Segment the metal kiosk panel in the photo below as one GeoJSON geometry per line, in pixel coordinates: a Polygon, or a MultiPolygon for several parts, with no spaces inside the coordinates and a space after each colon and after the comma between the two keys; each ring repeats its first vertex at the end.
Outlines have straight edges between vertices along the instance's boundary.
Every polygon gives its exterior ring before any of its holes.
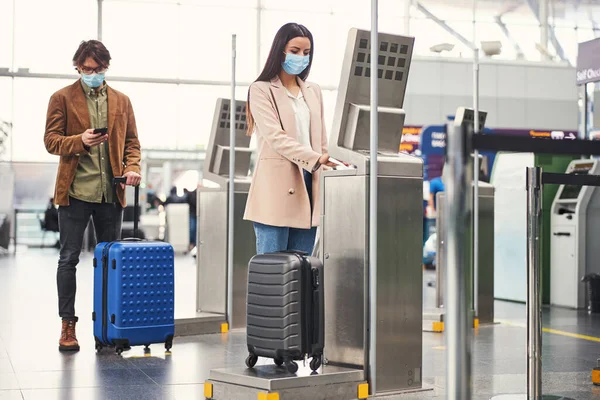
{"type": "Polygon", "coordinates": [[[423,164],[419,158],[398,153],[404,122],[403,103],[412,54],[414,38],[379,33],[378,71],[370,71],[370,32],[354,29],[349,34],[339,88],[329,152],[334,157],[354,164],[357,169],[343,169],[323,172],[322,184],[322,236],[320,253],[324,255],[324,267],[328,275],[325,281],[326,336],[325,355],[330,365],[351,366],[369,372],[368,351],[377,351],[377,366],[370,366],[376,373],[376,394],[418,389],[422,387],[422,274],[421,261],[423,164]],[[378,116],[379,120],[378,193],[378,251],[377,302],[378,314],[376,343],[369,343],[368,287],[369,265],[368,213],[369,205],[369,165],[370,73],[377,73],[380,80],[378,116]]]}

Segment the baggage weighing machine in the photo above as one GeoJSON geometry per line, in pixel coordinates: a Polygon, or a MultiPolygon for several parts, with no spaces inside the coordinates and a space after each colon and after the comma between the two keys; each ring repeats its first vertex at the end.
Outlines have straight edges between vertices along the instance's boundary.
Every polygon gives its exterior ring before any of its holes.
{"type": "MultiPolygon", "coordinates": [[[[479,246],[478,281],[476,287],[478,299],[478,308],[474,315],[474,328],[480,323],[488,324],[494,322],[494,192],[494,186],[489,183],[478,181],[479,209],[479,237],[474,242],[479,246]]],[[[434,308],[425,308],[423,314],[423,331],[434,332],[444,332],[444,320],[445,311],[444,307],[445,273],[446,264],[445,239],[445,219],[446,215],[445,204],[445,193],[437,193],[438,212],[437,218],[436,269],[436,282],[435,287],[436,295],[434,308]]],[[[486,112],[480,111],[480,123],[482,127],[485,120],[486,112]]],[[[474,110],[464,109],[466,113],[472,114],[474,110]]],[[[475,263],[471,262],[471,272],[475,263]]]]}
{"type": "Polygon", "coordinates": [[[264,364],[247,370],[241,361],[239,368],[213,370],[205,387],[207,398],[218,400],[233,399],[262,399],[347,399],[422,390],[422,201],[423,167],[420,158],[398,153],[405,115],[402,108],[415,38],[379,33],[379,71],[370,72],[370,31],[352,29],[349,34],[341,76],[332,134],[329,139],[329,152],[332,157],[351,163],[357,167],[324,171],[320,182],[322,215],[319,251],[324,263],[325,319],[325,365],[313,375],[307,365],[294,375],[266,360],[264,364]],[[368,249],[369,219],[369,94],[371,72],[379,75],[379,132],[378,249],[368,249]],[[378,252],[377,303],[378,309],[376,341],[371,342],[369,332],[369,251],[378,252]],[[377,353],[377,365],[369,365],[369,355],[372,350],[377,353]]]}
{"type": "MultiPolygon", "coordinates": [[[[550,250],[551,254],[550,301],[552,305],[574,308],[583,308],[585,304],[585,284],[580,279],[590,273],[600,273],[600,247],[597,242],[600,235],[600,190],[591,186],[567,185],[560,185],[551,208],[550,250]]],[[[600,175],[599,159],[579,159],[571,161],[566,170],[566,174],[600,175]]]]}
{"type": "Polygon", "coordinates": [[[229,154],[230,106],[230,99],[218,99],[217,103],[203,171],[203,186],[198,188],[197,205],[197,281],[196,304],[197,315],[190,318],[176,320],[176,335],[190,335],[223,332],[231,328],[243,328],[246,324],[247,267],[249,259],[256,253],[255,237],[252,222],[242,220],[251,181],[249,174],[252,152],[249,147],[251,138],[246,135],[246,107],[244,101],[236,101],[235,111],[236,115],[234,227],[233,315],[231,327],[226,324],[227,299],[228,223],[229,154]]]}

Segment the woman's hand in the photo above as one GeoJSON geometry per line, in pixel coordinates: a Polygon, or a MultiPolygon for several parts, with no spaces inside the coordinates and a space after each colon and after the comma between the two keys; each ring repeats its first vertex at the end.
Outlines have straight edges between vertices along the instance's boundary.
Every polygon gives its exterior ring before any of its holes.
{"type": "Polygon", "coordinates": [[[319,162],[320,164],[325,166],[332,167],[340,166],[340,163],[347,167],[351,166],[349,165],[351,164],[341,161],[337,162],[333,162],[330,158],[328,153],[325,153],[320,157],[319,162]]]}
{"type": "Polygon", "coordinates": [[[337,165],[329,160],[329,158],[330,158],[328,153],[324,153],[319,159],[319,163],[322,165],[324,165],[330,167],[334,167],[337,165]]]}

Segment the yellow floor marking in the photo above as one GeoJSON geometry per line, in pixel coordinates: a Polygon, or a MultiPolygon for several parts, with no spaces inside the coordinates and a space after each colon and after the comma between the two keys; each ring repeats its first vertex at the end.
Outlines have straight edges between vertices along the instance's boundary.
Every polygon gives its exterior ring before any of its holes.
{"type": "MultiPolygon", "coordinates": [[[[548,328],[542,328],[543,332],[574,338],[584,340],[595,342],[600,342],[600,338],[592,336],[585,335],[564,331],[548,328]]],[[[498,320],[496,321],[506,325],[518,327],[526,328],[526,324],[517,322],[502,320],[498,320]]]]}

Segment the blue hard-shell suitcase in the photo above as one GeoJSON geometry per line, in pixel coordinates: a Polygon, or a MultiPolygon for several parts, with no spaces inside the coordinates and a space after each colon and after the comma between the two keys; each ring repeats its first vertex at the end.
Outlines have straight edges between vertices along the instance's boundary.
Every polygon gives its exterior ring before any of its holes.
{"type": "MultiPolygon", "coordinates": [[[[105,346],[114,346],[118,354],[131,346],[140,345],[148,346],[154,343],[164,343],[167,350],[171,349],[174,333],[174,251],[170,244],[157,241],[144,241],[137,239],[127,239],[119,241],[99,243],[95,248],[94,259],[94,304],[93,319],[96,350],[100,351],[105,346]]],[[[139,188],[136,187],[135,206],[134,210],[138,210],[139,188]]],[[[137,232],[137,214],[134,218],[134,231],[137,232]]],[[[115,178],[115,182],[123,182],[119,178],[115,178]]]]}

